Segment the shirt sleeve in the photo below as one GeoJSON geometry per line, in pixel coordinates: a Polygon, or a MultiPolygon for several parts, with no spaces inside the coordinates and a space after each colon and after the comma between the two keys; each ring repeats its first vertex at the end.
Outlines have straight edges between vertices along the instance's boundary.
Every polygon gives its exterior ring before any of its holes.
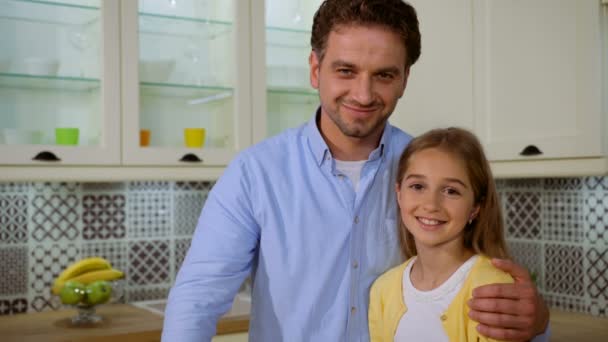
{"type": "Polygon", "coordinates": [[[227,168],[211,191],[200,216],[191,245],[170,292],[165,313],[162,341],[169,342],[191,342],[210,341],[215,334],[218,319],[229,310],[240,286],[251,270],[252,261],[257,249],[259,238],[259,227],[254,218],[252,204],[251,174],[246,170],[246,163],[238,157],[227,168]]]}
{"type": "Polygon", "coordinates": [[[549,342],[550,334],[550,322],[549,324],[548,322],[547,327],[543,333],[536,336],[530,341],[532,342],[549,342]]]}

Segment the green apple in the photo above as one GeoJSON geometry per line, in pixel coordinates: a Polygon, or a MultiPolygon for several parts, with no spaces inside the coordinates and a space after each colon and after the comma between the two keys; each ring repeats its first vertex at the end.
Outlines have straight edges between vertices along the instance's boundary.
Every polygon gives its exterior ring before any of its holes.
{"type": "Polygon", "coordinates": [[[74,281],[67,281],[64,285],[60,292],[60,298],[62,303],[68,305],[74,305],[79,303],[83,298],[85,294],[85,286],[81,283],[74,281]]]}
{"type": "Polygon", "coordinates": [[[110,299],[112,291],[111,284],[107,281],[100,280],[102,281],[96,281],[87,285],[86,288],[86,303],[92,305],[101,304],[106,302],[110,299]]]}

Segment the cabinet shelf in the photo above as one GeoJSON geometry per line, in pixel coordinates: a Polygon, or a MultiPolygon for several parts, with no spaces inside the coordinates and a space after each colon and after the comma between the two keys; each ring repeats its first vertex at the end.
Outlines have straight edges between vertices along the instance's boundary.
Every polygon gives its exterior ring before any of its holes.
{"type": "Polygon", "coordinates": [[[164,15],[143,12],[139,12],[139,33],[142,34],[166,36],[189,37],[191,38],[203,35],[206,39],[214,39],[231,33],[234,25],[230,22],[206,19],[199,18],[164,15]]]}
{"type": "Polygon", "coordinates": [[[26,22],[41,24],[70,26],[73,25],[88,25],[98,21],[101,12],[99,7],[52,1],[20,0],[3,0],[0,9],[0,20],[26,22]]]}
{"type": "Polygon", "coordinates": [[[310,49],[310,43],[309,45],[311,31],[287,28],[266,26],[266,42],[267,46],[282,48],[287,48],[291,49],[295,48],[310,49]]]}
{"type": "Polygon", "coordinates": [[[272,95],[294,95],[303,96],[318,97],[318,93],[316,90],[307,88],[280,87],[268,87],[267,92],[272,95]]]}
{"type": "Polygon", "coordinates": [[[55,76],[37,75],[22,74],[0,73],[0,87],[6,87],[20,89],[44,89],[54,91],[73,91],[84,92],[100,89],[100,79],[55,76]]]}
{"type": "Polygon", "coordinates": [[[203,86],[179,84],[144,82],[140,82],[140,88],[142,96],[157,96],[179,98],[187,98],[189,103],[194,104],[199,104],[231,97],[233,93],[234,89],[232,88],[216,86],[203,86]]]}

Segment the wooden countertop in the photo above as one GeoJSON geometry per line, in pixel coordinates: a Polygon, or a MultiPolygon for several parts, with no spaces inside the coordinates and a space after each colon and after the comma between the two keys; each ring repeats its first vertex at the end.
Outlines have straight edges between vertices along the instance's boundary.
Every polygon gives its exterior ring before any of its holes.
{"type": "Polygon", "coordinates": [[[608,319],[595,317],[589,315],[551,310],[551,328],[551,333],[550,342],[569,342],[573,341],[580,342],[599,342],[608,341],[608,319]]]}
{"type": "MultiPolygon", "coordinates": [[[[63,309],[63,310],[5,316],[0,316],[0,340],[4,342],[38,342],[42,341],[57,342],[100,342],[104,341],[121,342],[159,342],[163,320],[162,316],[141,308],[126,304],[111,304],[101,306],[96,312],[104,318],[103,322],[89,326],[71,326],[70,319],[76,314],[76,310],[63,309]]],[[[248,330],[248,316],[235,316],[221,319],[218,324],[217,333],[222,334],[244,331],[248,330]]]]}

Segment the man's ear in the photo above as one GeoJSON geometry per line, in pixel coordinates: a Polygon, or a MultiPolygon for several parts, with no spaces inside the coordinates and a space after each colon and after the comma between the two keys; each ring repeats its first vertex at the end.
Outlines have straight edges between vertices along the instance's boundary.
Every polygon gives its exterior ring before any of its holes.
{"type": "Polygon", "coordinates": [[[312,50],[309,56],[310,79],[310,84],[314,89],[318,89],[319,85],[319,74],[320,62],[318,57],[315,51],[313,50],[312,50]]]}
{"type": "Polygon", "coordinates": [[[405,68],[404,75],[403,84],[399,97],[400,98],[402,97],[407,86],[407,84],[410,72],[410,66],[409,66],[405,68]]]}

